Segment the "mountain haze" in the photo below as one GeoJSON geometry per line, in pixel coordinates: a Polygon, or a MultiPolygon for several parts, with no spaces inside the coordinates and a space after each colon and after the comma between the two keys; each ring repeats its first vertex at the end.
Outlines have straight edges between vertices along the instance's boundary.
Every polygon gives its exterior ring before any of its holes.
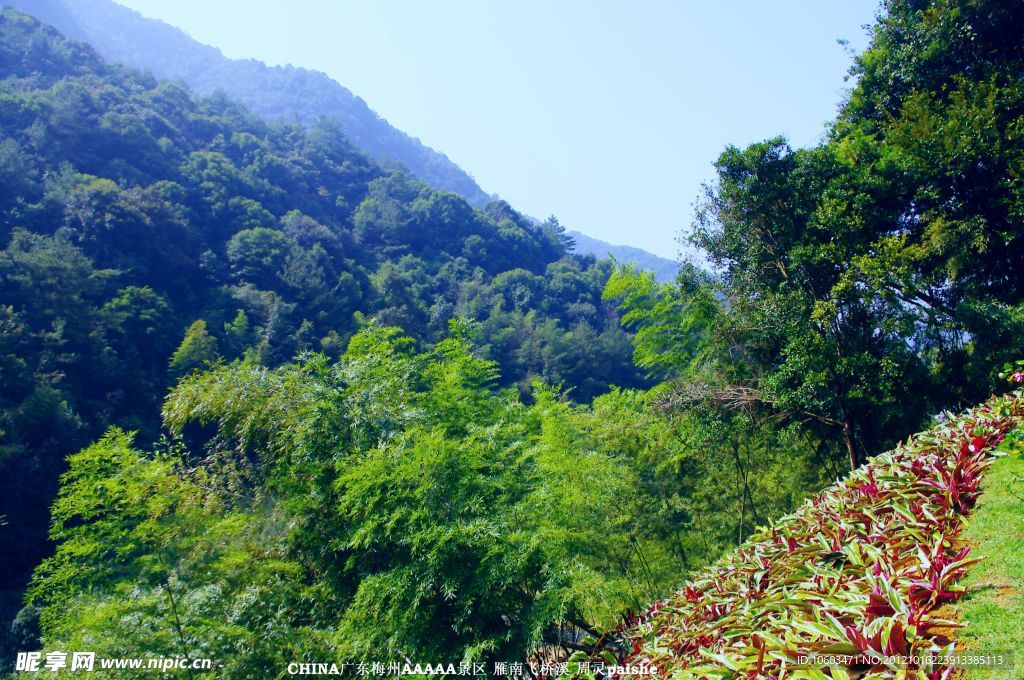
{"type": "Polygon", "coordinates": [[[671,282],[679,271],[679,264],[675,261],[660,257],[638,248],[626,245],[614,245],[588,236],[576,231],[570,231],[569,235],[574,239],[574,251],[584,254],[591,254],[598,258],[602,258],[610,256],[622,263],[633,263],[642,269],[650,270],[654,275],[656,280],[662,282],[671,282]]]}

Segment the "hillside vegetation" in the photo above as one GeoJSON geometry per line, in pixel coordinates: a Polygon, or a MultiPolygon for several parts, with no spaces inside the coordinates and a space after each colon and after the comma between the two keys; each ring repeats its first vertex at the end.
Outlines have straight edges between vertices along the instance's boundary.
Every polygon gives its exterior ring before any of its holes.
{"type": "MultiPolygon", "coordinates": [[[[209,95],[222,91],[268,122],[283,120],[309,126],[322,117],[338,120],[350,143],[385,167],[399,166],[437,190],[459,194],[477,209],[494,200],[479,187],[473,178],[445,156],[391,126],[357,96],[325,74],[291,66],[271,67],[256,60],[229,60],[217,49],[197,42],[183,32],[158,20],[149,19],[110,0],[7,0],[9,4],[43,20],[73,39],[90,43],[105,59],[149,72],[162,79],[184,82],[197,93],[209,95]]],[[[602,259],[611,254],[620,262],[632,262],[654,272],[661,281],[672,281],[679,266],[674,261],[652,255],[640,249],[609,244],[573,230],[574,251],[602,259]]]]}
{"type": "MultiPolygon", "coordinates": [[[[914,437],[891,452],[878,456],[842,482],[809,499],[796,513],[771,524],[720,563],[690,579],[674,597],[653,604],[626,633],[632,651],[627,663],[652,666],[675,678],[709,678],[726,670],[755,677],[818,678],[887,677],[942,677],[953,664],[927,661],[931,655],[940,659],[955,652],[950,633],[956,625],[945,605],[960,597],[965,589],[957,583],[977,560],[961,536],[965,514],[973,507],[996,446],[1024,417],[1024,396],[1019,392],[1008,398],[999,398],[914,437]]],[[[1011,652],[1013,647],[988,647],[981,651],[1011,652]]]]}
{"type": "MultiPolygon", "coordinates": [[[[993,401],[901,445],[909,435],[1006,387],[996,372],[1024,355],[1024,9],[1018,0],[889,0],[878,14],[869,48],[854,60],[850,91],[822,144],[795,150],[782,137],[724,151],[701,201],[692,240],[715,274],[686,265],[668,285],[635,268],[567,254],[567,236],[554,218],[537,226],[500,201],[480,208],[365,159],[328,120],[308,127],[264,123],[224,97],[196,98],[186,88],[103,63],[93,51],[10,9],[0,14],[0,178],[0,232],[1,502],[5,503],[11,650],[91,648],[108,657],[143,655],[217,658],[226,678],[283,677],[295,661],[524,664],[622,655],[719,677],[788,669],[794,652],[922,650],[945,646],[954,634],[943,609],[973,557],[955,542],[993,448],[1020,417],[1019,396],[993,401]],[[698,586],[672,595],[690,573],[698,586]]],[[[804,677],[843,677],[843,670],[806,667],[804,677]]],[[[1024,383],[1023,363],[1004,370],[1024,383]]]]}
{"type": "Polygon", "coordinates": [[[0,512],[5,548],[0,573],[15,606],[30,572],[47,550],[48,509],[66,456],[116,424],[151,442],[160,434],[159,408],[168,387],[183,375],[212,363],[248,356],[262,365],[275,366],[309,350],[339,357],[353,333],[372,319],[400,327],[428,348],[448,335],[451,319],[463,318],[482,355],[498,362],[502,383],[527,389],[539,377],[586,401],[611,387],[644,384],[614,309],[600,298],[611,264],[566,254],[567,238],[555,219],[536,226],[500,201],[476,211],[457,195],[435,191],[406,174],[386,172],[354,149],[335,123],[324,121],[310,126],[268,125],[224,97],[200,99],[183,87],[104,63],[88,45],[70,42],[32,18],[6,8],[0,14],[0,288],[0,512]]]}
{"type": "Polygon", "coordinates": [[[149,72],[158,78],[183,82],[202,96],[219,92],[244,105],[254,114],[268,121],[282,120],[310,126],[323,116],[338,120],[352,144],[382,165],[399,163],[415,176],[436,189],[460,194],[474,207],[482,207],[493,199],[480,188],[474,179],[444,155],[390,125],[357,96],[322,72],[288,66],[272,67],[253,59],[228,59],[217,49],[197,42],[182,31],[159,20],[147,19],[138,13],[111,0],[8,0],[7,4],[45,21],[71,38],[89,43],[107,60],[149,72]]]}
{"type": "Polygon", "coordinates": [[[655,256],[638,248],[622,245],[614,245],[594,239],[576,231],[568,232],[573,240],[573,250],[580,253],[592,254],[599,258],[611,257],[621,264],[633,264],[636,268],[652,272],[656,281],[663,283],[673,282],[681,267],[678,262],[655,256]]]}

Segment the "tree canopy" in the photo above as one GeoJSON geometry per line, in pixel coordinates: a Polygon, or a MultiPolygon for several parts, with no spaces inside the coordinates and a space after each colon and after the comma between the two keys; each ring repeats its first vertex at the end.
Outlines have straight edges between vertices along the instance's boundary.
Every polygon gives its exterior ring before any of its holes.
{"type": "Polygon", "coordinates": [[[374,320],[403,328],[424,352],[446,339],[452,318],[470,319],[481,354],[498,364],[501,384],[529,392],[532,380],[543,377],[583,402],[616,386],[644,385],[613,307],[600,301],[610,264],[568,254],[565,233],[555,219],[538,226],[501,201],[477,210],[456,194],[436,191],[400,170],[384,169],[354,149],[336,119],[311,121],[309,126],[265,123],[222,95],[200,98],[181,85],[103,62],[93,50],[12,9],[0,10],[0,179],[0,367],[0,514],[8,558],[0,562],[0,576],[15,599],[37,561],[51,549],[46,539],[47,511],[67,456],[116,425],[147,445],[160,438],[159,408],[167,389],[188,373],[245,356],[272,368],[307,352],[324,352],[337,359],[357,330],[374,320]],[[529,273],[531,295],[517,298],[500,276],[529,273]]]}

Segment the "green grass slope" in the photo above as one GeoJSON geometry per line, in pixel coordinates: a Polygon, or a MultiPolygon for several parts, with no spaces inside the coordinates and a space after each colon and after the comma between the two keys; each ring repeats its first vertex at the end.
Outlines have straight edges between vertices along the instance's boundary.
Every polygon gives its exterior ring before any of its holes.
{"type": "Polygon", "coordinates": [[[919,680],[947,680],[956,670],[950,656],[970,646],[979,651],[1009,651],[1020,638],[1021,514],[1014,488],[1019,462],[997,457],[996,448],[1024,418],[1024,393],[1015,392],[953,417],[874,458],[845,479],[808,500],[799,510],[771,525],[715,565],[696,574],[674,595],[653,605],[626,626],[621,637],[629,651],[620,661],[628,666],[672,678],[773,678],[784,679],[913,678],[919,680]],[[962,617],[971,631],[962,641],[952,605],[968,591],[964,575],[981,561],[979,554],[989,558],[971,572],[976,596],[966,602],[962,617]],[[990,495],[965,536],[965,521],[979,497],[988,468],[998,460],[999,466],[989,482],[990,495]],[[981,549],[973,550],[964,540],[974,540],[981,549]]]}
{"type": "Polygon", "coordinates": [[[964,581],[968,596],[957,606],[958,617],[964,626],[957,636],[963,650],[976,656],[1007,653],[1013,656],[1013,668],[980,668],[966,673],[968,677],[983,677],[987,680],[1007,680],[1024,677],[1024,655],[1021,644],[1024,640],[1024,445],[1024,429],[1017,429],[1000,447],[1007,455],[997,460],[986,475],[981,498],[964,531],[964,538],[974,552],[986,559],[972,567],[964,581]]]}

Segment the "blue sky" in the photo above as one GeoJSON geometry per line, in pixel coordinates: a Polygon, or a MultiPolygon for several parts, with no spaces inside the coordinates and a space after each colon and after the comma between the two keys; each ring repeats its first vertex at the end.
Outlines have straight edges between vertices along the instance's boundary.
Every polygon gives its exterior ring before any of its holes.
{"type": "Polygon", "coordinates": [[[613,243],[633,245],[673,259],[679,250],[677,237],[690,223],[701,184],[713,177],[712,163],[727,144],[742,145],[784,133],[796,147],[816,143],[845,93],[850,56],[836,41],[844,38],[858,51],[867,45],[865,26],[873,21],[877,0],[690,1],[686,0],[217,0],[117,0],[147,16],[165,20],[233,58],[256,58],[271,64],[291,64],[323,71],[358,95],[395,126],[444,153],[475,177],[484,190],[501,195],[518,209],[540,218],[555,214],[564,225],[613,243]]]}

